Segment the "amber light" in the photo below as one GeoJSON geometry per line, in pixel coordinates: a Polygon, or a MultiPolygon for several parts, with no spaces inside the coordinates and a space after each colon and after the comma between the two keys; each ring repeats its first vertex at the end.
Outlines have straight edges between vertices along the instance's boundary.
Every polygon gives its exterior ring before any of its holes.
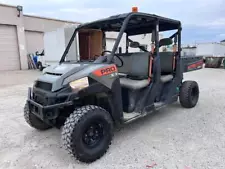
{"type": "Polygon", "coordinates": [[[138,7],[132,7],[132,12],[138,12],[138,7]]]}

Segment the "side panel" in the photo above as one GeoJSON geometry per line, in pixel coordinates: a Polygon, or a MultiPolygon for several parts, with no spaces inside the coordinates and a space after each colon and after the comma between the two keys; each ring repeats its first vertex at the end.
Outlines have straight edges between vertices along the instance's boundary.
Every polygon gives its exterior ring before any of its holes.
{"type": "Polygon", "coordinates": [[[117,67],[113,64],[111,65],[107,65],[100,68],[94,71],[90,76],[91,77],[95,80],[102,84],[111,89],[112,87],[112,85],[115,79],[119,78],[118,73],[117,67]]]}
{"type": "Polygon", "coordinates": [[[184,73],[187,72],[188,72],[201,69],[203,68],[203,57],[184,57],[182,58],[181,59],[181,65],[182,63],[181,67],[184,73]]]}
{"type": "Polygon", "coordinates": [[[96,70],[91,74],[88,76],[105,86],[109,89],[108,96],[110,97],[108,97],[111,109],[113,118],[117,123],[121,123],[122,122],[123,112],[123,106],[121,88],[120,82],[117,69],[115,65],[114,64],[110,65],[104,66],[103,67],[96,70]]]}
{"type": "Polygon", "coordinates": [[[121,124],[123,121],[123,108],[122,104],[123,106],[122,96],[121,87],[119,78],[116,78],[113,83],[112,86],[111,92],[109,96],[109,100],[111,104],[112,115],[114,119],[117,124],[121,124]]]}

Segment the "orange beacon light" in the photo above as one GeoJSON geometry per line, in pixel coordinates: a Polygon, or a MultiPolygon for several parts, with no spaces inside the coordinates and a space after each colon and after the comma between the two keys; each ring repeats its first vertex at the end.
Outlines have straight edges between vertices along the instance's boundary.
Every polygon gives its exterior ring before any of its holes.
{"type": "Polygon", "coordinates": [[[132,7],[132,12],[138,12],[138,7],[132,7]]]}

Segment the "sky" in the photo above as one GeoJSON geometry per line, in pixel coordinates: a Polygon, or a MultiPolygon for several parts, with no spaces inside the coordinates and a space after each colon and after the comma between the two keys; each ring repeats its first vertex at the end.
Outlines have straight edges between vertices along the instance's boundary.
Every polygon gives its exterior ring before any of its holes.
{"type": "Polygon", "coordinates": [[[140,12],[145,12],[158,15],[180,20],[182,23],[183,30],[182,33],[182,44],[190,44],[204,42],[218,42],[225,39],[225,0],[0,0],[0,3],[15,5],[23,5],[24,14],[28,14],[41,16],[74,21],[81,22],[86,22],[116,14],[130,12],[132,7],[133,6],[137,6],[140,12]]]}

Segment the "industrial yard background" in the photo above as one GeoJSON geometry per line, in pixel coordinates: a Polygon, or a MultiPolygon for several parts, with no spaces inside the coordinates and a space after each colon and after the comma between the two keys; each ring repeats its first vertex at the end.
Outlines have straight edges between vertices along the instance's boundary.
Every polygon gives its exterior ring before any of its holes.
{"type": "MultiPolygon", "coordinates": [[[[45,168],[52,169],[93,168],[134,168],[193,169],[205,169],[209,168],[218,169],[224,169],[225,163],[224,156],[225,158],[225,134],[224,136],[225,124],[224,112],[225,104],[225,82],[223,69],[208,69],[204,68],[200,70],[183,74],[185,80],[195,80],[199,83],[200,91],[200,100],[195,109],[182,109],[178,102],[165,109],[162,109],[141,120],[126,126],[119,131],[115,133],[115,138],[112,143],[112,147],[105,156],[90,165],[80,163],[73,159],[63,150],[60,138],[60,130],[56,129],[51,129],[45,132],[40,132],[29,127],[24,120],[23,115],[23,107],[27,97],[27,89],[33,85],[33,81],[42,73],[36,70],[28,70],[28,65],[27,54],[44,50],[44,33],[61,28],[73,26],[81,23],[78,22],[61,20],[28,15],[24,14],[20,6],[12,6],[0,4],[0,78],[3,79],[0,83],[0,152],[0,169],[12,169],[10,168],[27,169],[45,168]]],[[[208,57],[225,57],[225,40],[220,42],[213,42],[183,46],[182,56],[187,57],[199,56],[208,57]]],[[[148,35],[144,36],[138,36],[135,40],[140,41],[142,45],[147,45],[150,50],[151,37],[148,35]]],[[[107,34],[108,51],[115,43],[116,34],[107,34]]],[[[121,45],[124,51],[125,45],[123,39],[121,45]]],[[[171,45],[165,50],[172,50],[171,45]]],[[[163,36],[164,35],[160,35],[160,40],[163,36]]]]}
{"type": "Polygon", "coordinates": [[[0,70],[15,70],[26,69],[28,68],[27,59],[27,54],[35,52],[37,50],[43,50],[44,46],[43,37],[43,33],[47,31],[51,31],[57,28],[70,25],[79,24],[76,22],[59,20],[40,17],[35,16],[25,15],[21,12],[18,11],[16,6],[12,6],[0,4],[0,63],[0,70]]]}
{"type": "MultiPolygon", "coordinates": [[[[15,6],[0,4],[0,57],[1,55],[0,62],[0,71],[5,70],[5,71],[10,70],[24,70],[28,69],[28,65],[27,54],[34,54],[36,51],[41,52],[44,48],[44,33],[54,31],[62,28],[75,26],[81,23],[77,22],[69,21],[41,17],[28,15],[23,14],[23,11],[20,11],[21,6],[15,6]]],[[[131,39],[134,40],[141,41],[142,45],[146,46],[150,50],[151,37],[149,34],[145,36],[137,36],[131,39]]],[[[111,50],[114,44],[117,34],[115,33],[106,33],[107,43],[107,50],[111,50]]],[[[123,51],[125,50],[125,36],[120,45],[123,51]]],[[[161,33],[159,39],[163,37],[161,33]]],[[[130,50],[132,51],[136,49],[130,50]]]]}

